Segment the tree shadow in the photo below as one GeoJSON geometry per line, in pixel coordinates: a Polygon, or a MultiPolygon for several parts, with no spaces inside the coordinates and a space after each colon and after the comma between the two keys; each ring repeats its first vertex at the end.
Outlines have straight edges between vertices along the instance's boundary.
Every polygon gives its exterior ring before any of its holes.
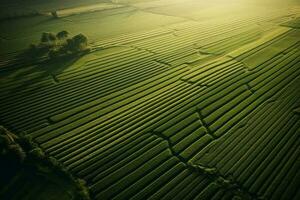
{"type": "Polygon", "coordinates": [[[57,75],[61,73],[65,70],[71,66],[78,60],[83,56],[74,55],[70,55],[68,56],[64,56],[60,58],[56,58],[55,60],[48,60],[36,66],[36,70],[46,73],[47,73],[50,75],[57,75]]]}
{"type": "Polygon", "coordinates": [[[33,65],[27,66],[23,68],[20,67],[16,69],[9,72],[7,73],[14,73],[17,75],[14,75],[12,81],[16,81],[17,85],[17,86],[12,89],[8,94],[8,96],[12,95],[17,92],[19,92],[45,80],[51,79],[53,80],[53,84],[57,84],[59,83],[57,79],[55,77],[59,74],[60,74],[71,66],[79,59],[83,56],[82,55],[80,56],[66,56],[52,60],[45,60],[39,63],[33,65]]]}

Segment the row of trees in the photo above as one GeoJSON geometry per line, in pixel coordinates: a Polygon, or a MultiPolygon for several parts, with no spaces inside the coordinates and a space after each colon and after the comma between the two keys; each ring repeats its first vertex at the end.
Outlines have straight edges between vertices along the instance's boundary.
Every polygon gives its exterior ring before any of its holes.
{"type": "Polygon", "coordinates": [[[42,33],[41,37],[40,42],[39,44],[31,44],[29,49],[28,51],[32,59],[33,58],[47,56],[52,59],[53,58],[61,57],[69,55],[73,55],[89,51],[90,50],[88,46],[88,38],[84,35],[80,33],[72,37],[68,36],[70,35],[68,31],[61,31],[56,34],[50,32],[46,32],[42,33]]]}

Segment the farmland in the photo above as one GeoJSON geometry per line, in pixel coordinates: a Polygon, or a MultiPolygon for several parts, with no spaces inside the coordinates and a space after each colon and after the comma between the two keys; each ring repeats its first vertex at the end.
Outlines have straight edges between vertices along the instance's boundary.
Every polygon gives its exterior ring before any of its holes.
{"type": "MultiPolygon", "coordinates": [[[[300,199],[300,166],[299,162],[300,136],[300,2],[290,0],[285,3],[274,0],[263,1],[232,0],[225,3],[221,0],[203,1],[190,0],[122,1],[104,1],[96,0],[67,2],[38,3],[32,0],[24,10],[21,4],[10,4],[0,22],[0,123],[14,133],[29,136],[50,157],[60,162],[70,174],[85,181],[92,199],[198,199],[202,200],[237,199],[288,199],[295,200],[300,199]],[[89,37],[91,52],[74,59],[55,62],[29,62],[22,54],[31,43],[37,43],[42,32],[55,32],[66,30],[73,34],[81,32],[89,37]],[[32,16],[18,15],[9,19],[14,9],[37,13],[32,16]],[[59,16],[54,19],[49,13],[54,7],[59,16]]],[[[26,174],[26,178],[39,181],[39,176],[26,174]]],[[[11,199],[19,199],[22,192],[14,194],[10,192],[11,199]]],[[[38,194],[45,189],[32,186],[34,193],[38,194]]],[[[31,190],[28,181],[22,190],[31,190]]],[[[26,179],[22,175],[16,187],[26,179]]],[[[60,187],[52,190],[64,193],[60,187]]],[[[47,188],[47,180],[40,180],[47,188]]],[[[27,199],[35,199],[31,192],[27,199]]],[[[72,199],[66,195],[61,199],[72,199]]],[[[40,199],[47,199],[40,194],[40,199]]],[[[14,187],[10,185],[11,192],[14,187]]]]}

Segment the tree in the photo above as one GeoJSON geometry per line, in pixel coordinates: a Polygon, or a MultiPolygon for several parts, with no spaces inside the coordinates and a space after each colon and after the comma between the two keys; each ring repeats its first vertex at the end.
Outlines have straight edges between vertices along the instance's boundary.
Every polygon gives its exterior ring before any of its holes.
{"type": "Polygon", "coordinates": [[[61,40],[62,39],[64,39],[68,37],[69,33],[70,32],[63,30],[65,31],[61,31],[56,34],[56,37],[61,40]]]}
{"type": "Polygon", "coordinates": [[[43,43],[47,43],[56,41],[56,39],[57,39],[55,34],[53,33],[48,32],[44,32],[43,34],[42,32],[41,41],[43,43]]]}
{"type": "Polygon", "coordinates": [[[77,35],[72,38],[73,42],[73,44],[75,48],[76,51],[82,51],[86,49],[88,44],[88,39],[85,35],[81,34],[79,34],[77,35]]]}

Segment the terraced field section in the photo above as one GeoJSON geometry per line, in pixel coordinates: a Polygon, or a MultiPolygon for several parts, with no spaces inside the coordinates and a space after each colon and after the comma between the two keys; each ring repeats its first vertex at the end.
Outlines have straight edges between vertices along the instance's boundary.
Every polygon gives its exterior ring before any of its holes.
{"type": "MultiPolygon", "coordinates": [[[[91,45],[92,52],[61,67],[57,66],[52,71],[53,64],[44,66],[28,66],[24,68],[11,70],[3,69],[0,73],[4,75],[0,80],[0,122],[16,132],[23,132],[31,137],[49,155],[57,159],[74,175],[85,180],[91,191],[92,199],[223,199],[287,199],[296,200],[300,198],[299,186],[300,98],[300,31],[296,24],[300,13],[298,6],[279,9],[263,9],[259,12],[225,14],[209,19],[198,13],[196,5],[194,11],[183,16],[179,15],[172,22],[146,30],[141,30],[103,38],[96,36],[91,45]]],[[[138,4],[142,10],[134,11],[130,8],[127,14],[144,12],[163,17],[169,8],[160,4],[138,4]]],[[[89,21],[95,14],[85,14],[83,19],[89,21]]],[[[124,9],[120,15],[114,11],[115,17],[124,15],[124,9]]],[[[167,17],[173,17],[171,11],[167,17]]],[[[81,16],[73,16],[76,20],[81,16]]],[[[4,54],[9,58],[10,54],[4,54]]]]}

